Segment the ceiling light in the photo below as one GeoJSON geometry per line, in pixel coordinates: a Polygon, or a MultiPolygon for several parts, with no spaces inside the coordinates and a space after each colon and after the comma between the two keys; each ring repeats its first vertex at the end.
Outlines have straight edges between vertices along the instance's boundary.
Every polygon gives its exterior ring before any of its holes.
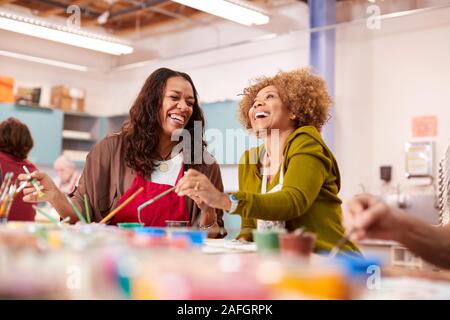
{"type": "Polygon", "coordinates": [[[78,71],[87,72],[91,70],[86,66],[74,64],[56,60],[42,58],[13,52],[0,50],[0,56],[18,59],[26,61],[38,63],[58,67],[78,71]]]}
{"type": "Polygon", "coordinates": [[[101,25],[105,24],[108,20],[110,16],[110,12],[108,11],[106,11],[100,15],[97,19],[97,23],[101,25]]]}
{"type": "Polygon", "coordinates": [[[133,52],[133,48],[127,42],[111,37],[67,27],[66,26],[53,24],[6,12],[0,11],[0,29],[2,29],[48,40],[88,49],[110,54],[115,55],[129,54],[133,52]]]}
{"type": "Polygon", "coordinates": [[[249,26],[267,24],[270,19],[259,7],[249,4],[247,1],[237,0],[171,0],[173,1],[217,16],[239,23],[249,26]]]}

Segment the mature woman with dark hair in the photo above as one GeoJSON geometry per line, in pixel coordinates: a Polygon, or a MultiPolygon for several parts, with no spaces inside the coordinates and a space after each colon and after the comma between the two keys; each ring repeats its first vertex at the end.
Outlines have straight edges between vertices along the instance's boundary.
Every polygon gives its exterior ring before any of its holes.
{"type": "MultiPolygon", "coordinates": [[[[3,181],[4,175],[9,172],[13,173],[15,177],[24,172],[23,166],[27,167],[29,171],[36,171],[36,166],[26,159],[33,146],[33,140],[30,132],[28,128],[25,124],[14,118],[8,118],[8,119],[0,123],[0,182],[3,181]]],[[[12,205],[8,220],[13,221],[33,221],[35,217],[35,210],[33,209],[31,204],[23,202],[22,197],[18,195],[15,199],[12,205]]]]}
{"type": "MultiPolygon", "coordinates": [[[[244,95],[239,107],[240,120],[243,125],[263,140],[263,144],[244,153],[239,164],[239,192],[228,195],[216,189],[202,173],[190,170],[176,187],[178,194],[200,199],[209,205],[241,216],[242,222],[239,239],[252,240],[252,229],[264,230],[281,228],[292,231],[300,227],[317,234],[316,251],[328,251],[334,247],[344,235],[342,220],[341,200],[338,196],[340,185],[340,175],[337,162],[320,135],[320,130],[328,119],[331,99],[328,94],[325,81],[305,68],[287,72],[281,72],[273,77],[258,78],[255,83],[244,90],[244,95]]],[[[342,250],[352,255],[359,254],[357,247],[349,241],[342,250]]]]}
{"type": "MultiPolygon", "coordinates": [[[[148,200],[176,185],[187,169],[194,168],[206,175],[219,190],[223,190],[219,166],[205,150],[206,144],[203,137],[204,117],[198,101],[197,91],[189,75],[165,68],[160,68],[152,73],[147,79],[130,111],[130,118],[123,126],[120,132],[108,136],[98,143],[88,155],[83,173],[80,179],[78,188],[72,193],[71,198],[79,209],[84,209],[83,198],[87,193],[94,221],[101,221],[108,213],[126,200],[139,189],[144,189],[115,216],[111,223],[142,221],[147,226],[165,226],[165,220],[199,222],[199,227],[211,231],[209,236],[214,237],[224,236],[222,210],[205,207],[201,201],[178,196],[173,192],[141,210],[139,217],[137,208],[148,200]],[[200,146],[202,157],[193,159],[192,156],[200,146]],[[201,126],[200,132],[194,133],[194,122],[199,122],[201,126]],[[182,148],[177,140],[178,135],[182,137],[182,148]],[[202,208],[205,212],[197,220],[202,208]],[[209,156],[208,161],[204,161],[204,155],[209,156]]],[[[78,220],[70,204],[65,197],[55,186],[46,174],[36,171],[33,175],[43,187],[44,196],[40,198],[31,187],[24,189],[25,201],[49,201],[63,217],[70,216],[72,222],[78,220]]]]}

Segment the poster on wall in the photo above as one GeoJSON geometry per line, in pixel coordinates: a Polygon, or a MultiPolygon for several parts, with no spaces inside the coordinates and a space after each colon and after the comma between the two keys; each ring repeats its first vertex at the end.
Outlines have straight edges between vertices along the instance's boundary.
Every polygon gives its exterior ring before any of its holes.
{"type": "Polygon", "coordinates": [[[435,137],[437,136],[438,128],[438,121],[437,116],[433,115],[429,116],[425,116],[413,117],[412,120],[412,134],[414,138],[427,137],[435,137]]]}
{"type": "Polygon", "coordinates": [[[406,169],[406,174],[407,178],[418,178],[429,177],[433,176],[434,146],[433,142],[429,141],[424,142],[409,142],[405,143],[406,169]]]}

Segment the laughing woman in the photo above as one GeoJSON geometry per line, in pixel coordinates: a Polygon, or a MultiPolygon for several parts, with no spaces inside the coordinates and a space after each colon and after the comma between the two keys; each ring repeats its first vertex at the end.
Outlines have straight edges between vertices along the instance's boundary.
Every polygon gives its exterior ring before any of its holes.
{"type": "MultiPolygon", "coordinates": [[[[240,239],[252,240],[252,229],[286,228],[289,232],[301,227],[317,234],[316,251],[328,251],[334,247],[343,236],[341,201],[338,196],[340,185],[340,176],[337,162],[320,135],[320,130],[328,119],[331,99],[328,95],[325,82],[306,68],[289,72],[282,72],[273,77],[260,78],[252,85],[244,90],[244,97],[239,105],[240,119],[245,127],[263,139],[264,143],[259,147],[248,150],[243,155],[239,164],[239,192],[228,195],[217,189],[205,175],[191,169],[180,182],[176,191],[181,195],[187,195],[195,199],[199,199],[209,205],[241,216],[242,220],[240,239]]],[[[342,250],[352,254],[359,254],[357,247],[349,241],[342,250]]]]}
{"type": "MultiPolygon", "coordinates": [[[[223,190],[219,166],[209,158],[206,163],[193,158],[196,144],[202,146],[203,154],[210,156],[204,149],[206,145],[202,130],[199,141],[194,141],[200,134],[194,134],[194,121],[200,122],[204,128],[204,117],[198,101],[197,91],[189,75],[165,68],[161,68],[153,72],[147,79],[130,111],[130,118],[119,133],[108,136],[98,143],[89,154],[78,186],[71,196],[72,200],[79,209],[84,209],[83,198],[86,193],[89,198],[90,211],[94,213],[93,220],[99,222],[111,211],[126,200],[139,189],[144,189],[110,221],[114,224],[122,222],[143,222],[147,226],[166,226],[166,220],[198,222],[200,227],[207,230],[214,230],[209,233],[209,237],[220,237],[225,236],[222,217],[223,213],[221,209],[205,208],[201,201],[179,196],[172,192],[142,210],[138,218],[137,207],[157,195],[175,186],[187,169],[194,168],[206,176],[218,190],[223,190]],[[190,135],[181,135],[190,141],[183,141],[183,152],[176,152],[179,148],[173,138],[184,128],[190,135]],[[205,212],[197,220],[202,208],[205,212]]],[[[38,197],[31,185],[24,190],[25,195],[24,200],[32,202],[41,201],[49,201],[62,217],[70,216],[73,222],[78,220],[77,216],[65,196],[44,172],[35,172],[31,175],[36,178],[43,189],[44,196],[38,197]]],[[[21,179],[26,180],[29,178],[25,175],[21,179]]]]}

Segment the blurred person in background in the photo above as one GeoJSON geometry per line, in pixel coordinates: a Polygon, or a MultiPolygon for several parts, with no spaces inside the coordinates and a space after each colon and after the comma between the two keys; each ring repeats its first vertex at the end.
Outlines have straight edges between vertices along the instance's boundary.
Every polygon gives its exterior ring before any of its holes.
{"type": "Polygon", "coordinates": [[[64,155],[61,155],[55,160],[54,165],[54,169],[57,175],[54,180],[56,185],[63,193],[70,194],[75,188],[78,184],[78,181],[80,177],[80,173],[77,169],[76,164],[64,155]]]}
{"type": "MultiPolygon", "coordinates": [[[[14,174],[13,181],[19,176],[17,175],[24,173],[23,166],[26,166],[31,173],[37,170],[36,166],[27,159],[29,153],[33,147],[34,142],[29,129],[26,125],[17,119],[13,118],[9,118],[0,123],[0,152],[1,180],[2,182],[6,173],[11,172],[14,174]]],[[[34,221],[36,212],[32,207],[32,204],[24,202],[22,194],[18,194],[13,202],[8,219],[10,221],[34,221]]]]}

